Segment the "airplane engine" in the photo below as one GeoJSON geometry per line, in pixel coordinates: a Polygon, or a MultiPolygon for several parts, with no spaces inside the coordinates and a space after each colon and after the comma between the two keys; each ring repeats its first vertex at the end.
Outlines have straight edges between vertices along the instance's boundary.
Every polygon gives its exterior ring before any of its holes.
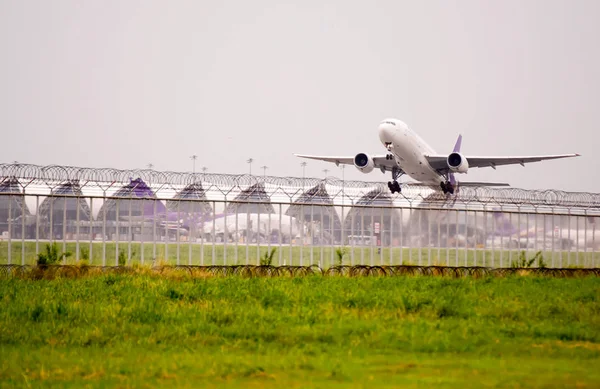
{"type": "Polygon", "coordinates": [[[358,153],[354,158],[354,164],[357,169],[364,173],[370,173],[374,168],[374,162],[372,158],[366,154],[364,153],[358,153]]]}
{"type": "Polygon", "coordinates": [[[447,161],[448,166],[452,172],[461,173],[467,173],[469,166],[467,159],[461,154],[457,152],[453,152],[448,156],[447,161]]]}

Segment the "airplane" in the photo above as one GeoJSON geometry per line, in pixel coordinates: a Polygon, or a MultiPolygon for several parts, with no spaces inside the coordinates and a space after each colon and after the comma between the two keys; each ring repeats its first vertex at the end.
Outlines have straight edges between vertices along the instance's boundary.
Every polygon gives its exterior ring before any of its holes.
{"type": "Polygon", "coordinates": [[[505,213],[498,211],[494,211],[493,216],[495,220],[495,226],[494,231],[491,232],[491,235],[506,237],[533,238],[541,235],[544,229],[541,227],[517,227],[511,222],[509,218],[505,213]]]}
{"type": "MultiPolygon", "coordinates": [[[[393,180],[387,183],[392,194],[401,190],[398,180],[402,175],[407,175],[416,181],[434,188],[441,187],[444,194],[453,194],[458,188],[454,173],[466,174],[469,168],[482,167],[491,167],[495,169],[500,165],[523,164],[547,160],[580,156],[580,154],[569,154],[534,156],[502,156],[498,157],[480,156],[465,156],[461,152],[462,135],[459,135],[452,152],[448,154],[438,154],[417,134],[399,119],[389,118],[382,121],[378,128],[379,138],[388,154],[372,156],[363,152],[359,153],[354,156],[318,156],[298,154],[293,154],[298,157],[331,162],[337,164],[354,165],[358,170],[364,173],[369,173],[377,167],[383,173],[391,171],[393,180]]],[[[503,183],[460,182],[461,186],[509,186],[503,183]]]]}
{"type": "Polygon", "coordinates": [[[197,205],[195,210],[193,207],[194,212],[190,212],[189,209],[179,211],[168,210],[160,200],[145,200],[141,209],[139,207],[139,200],[133,200],[138,202],[135,206],[132,213],[137,213],[129,217],[125,204],[120,210],[119,221],[125,222],[138,223],[148,222],[163,226],[173,226],[178,225],[189,230],[192,227],[199,227],[205,222],[221,216],[224,214],[212,214],[207,212],[201,205],[197,205]]]}
{"type": "Polygon", "coordinates": [[[207,222],[212,221],[213,218],[223,217],[224,214],[207,215],[199,212],[197,213],[190,213],[170,211],[162,211],[164,212],[153,214],[154,213],[131,216],[120,216],[118,220],[125,222],[139,223],[146,222],[156,223],[162,226],[173,226],[177,225],[184,228],[189,229],[192,227],[198,227],[207,222]]]}
{"type": "Polygon", "coordinates": [[[493,216],[495,223],[492,229],[488,234],[488,244],[495,246],[519,248],[531,248],[536,247],[536,242],[540,247],[543,241],[544,227],[515,226],[511,221],[507,214],[500,211],[494,211],[493,216]]]}
{"type": "Polygon", "coordinates": [[[600,251],[600,229],[596,229],[594,224],[592,226],[576,228],[560,228],[559,226],[555,226],[552,230],[546,233],[546,237],[547,245],[550,246],[551,242],[554,241],[554,248],[566,249],[573,248],[582,251],[589,249],[593,251],[600,251]]]}
{"type": "Polygon", "coordinates": [[[517,227],[511,222],[506,214],[501,212],[494,212],[493,216],[496,222],[495,231],[490,233],[490,243],[509,246],[515,246],[521,248],[542,248],[547,250],[554,249],[558,249],[565,250],[571,248],[582,250],[589,249],[596,251],[600,250],[600,230],[595,229],[595,223],[592,222],[587,225],[583,225],[579,228],[563,228],[546,223],[546,226],[532,227],[517,227]]]}
{"type": "Polygon", "coordinates": [[[247,213],[240,213],[236,221],[235,213],[226,213],[217,215],[214,219],[214,223],[212,220],[203,222],[202,232],[205,234],[224,237],[225,231],[230,235],[237,237],[241,234],[250,233],[261,235],[264,237],[272,236],[277,230],[276,236],[279,236],[279,228],[281,225],[281,236],[284,241],[289,241],[295,236],[299,234],[301,229],[307,234],[307,227],[300,227],[301,223],[296,218],[281,214],[269,214],[247,213]]]}

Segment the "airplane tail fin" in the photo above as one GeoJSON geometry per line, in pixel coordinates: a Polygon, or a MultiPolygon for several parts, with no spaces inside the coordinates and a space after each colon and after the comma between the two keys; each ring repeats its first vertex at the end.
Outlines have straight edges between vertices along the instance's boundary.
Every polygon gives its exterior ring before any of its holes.
{"type": "Polygon", "coordinates": [[[453,152],[460,152],[461,145],[462,141],[462,136],[460,133],[455,144],[454,149],[453,147],[453,152]]]}
{"type": "Polygon", "coordinates": [[[517,234],[519,230],[510,220],[504,212],[498,211],[494,211],[493,216],[496,222],[495,231],[495,235],[505,235],[503,236],[517,234]]]}

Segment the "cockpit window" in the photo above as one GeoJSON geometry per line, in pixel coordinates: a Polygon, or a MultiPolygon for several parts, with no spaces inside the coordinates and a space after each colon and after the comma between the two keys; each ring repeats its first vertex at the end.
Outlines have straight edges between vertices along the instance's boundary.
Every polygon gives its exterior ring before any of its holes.
{"type": "Polygon", "coordinates": [[[383,121],[382,124],[390,124],[394,126],[397,124],[391,121],[383,121]]]}

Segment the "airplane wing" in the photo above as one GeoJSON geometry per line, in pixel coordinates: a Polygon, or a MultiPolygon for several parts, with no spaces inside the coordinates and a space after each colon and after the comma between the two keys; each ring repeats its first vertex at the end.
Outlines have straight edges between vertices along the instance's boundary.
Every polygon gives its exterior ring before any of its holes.
{"type": "MultiPolygon", "coordinates": [[[[335,163],[337,167],[341,164],[348,165],[354,165],[354,156],[315,156],[309,155],[293,154],[298,157],[335,163]]],[[[376,168],[385,171],[392,171],[392,169],[395,165],[395,161],[393,160],[386,159],[386,155],[381,155],[377,156],[373,156],[372,158],[376,168]]]]}
{"type": "MultiPolygon", "coordinates": [[[[482,167],[491,167],[495,169],[497,166],[519,164],[523,166],[526,163],[538,162],[548,160],[581,156],[578,154],[561,154],[559,155],[531,156],[517,156],[495,157],[465,156],[469,164],[469,168],[482,167]]],[[[448,155],[425,155],[425,156],[432,168],[438,171],[448,171],[447,159],[448,155]]]]}

